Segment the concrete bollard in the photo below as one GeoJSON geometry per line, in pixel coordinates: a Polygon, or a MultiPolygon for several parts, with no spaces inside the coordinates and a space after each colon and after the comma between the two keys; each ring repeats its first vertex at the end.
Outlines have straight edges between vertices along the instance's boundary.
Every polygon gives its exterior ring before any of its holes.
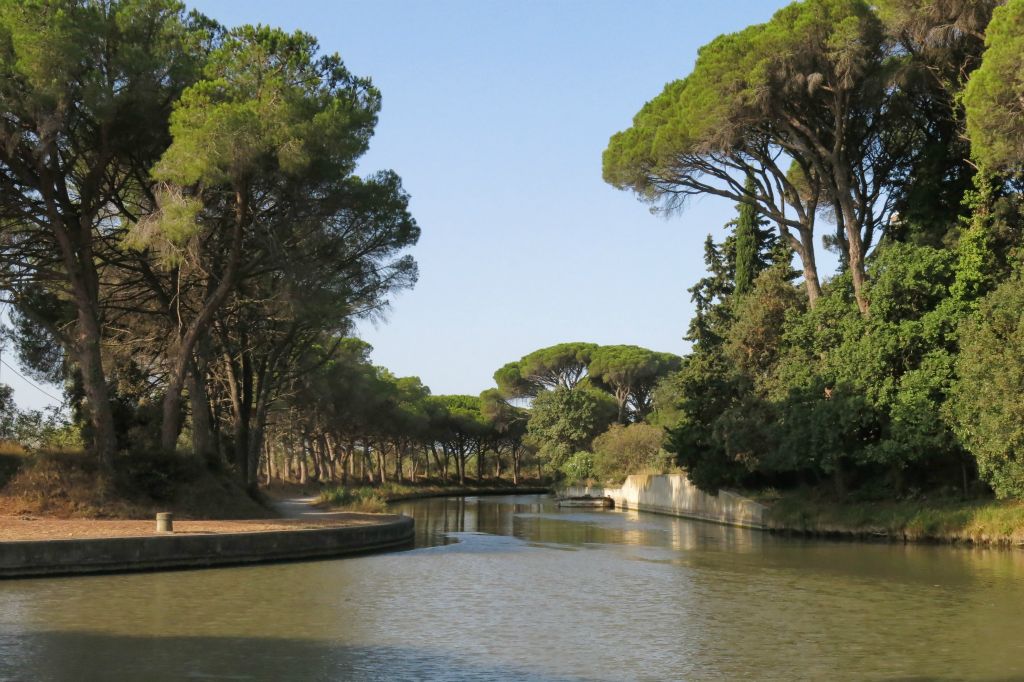
{"type": "Polygon", "coordinates": [[[173,513],[156,513],[156,531],[162,533],[173,533],[173,513]]]}

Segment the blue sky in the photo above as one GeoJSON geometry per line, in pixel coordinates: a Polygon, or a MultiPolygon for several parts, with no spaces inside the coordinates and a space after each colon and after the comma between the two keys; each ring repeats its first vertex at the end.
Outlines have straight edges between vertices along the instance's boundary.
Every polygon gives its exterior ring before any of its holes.
{"type": "MultiPolygon", "coordinates": [[[[630,194],[615,190],[601,181],[601,154],[611,134],[628,126],[633,115],[667,83],[690,72],[699,47],[720,34],[764,21],[784,3],[770,0],[613,2],[600,0],[454,0],[433,1],[200,0],[189,4],[227,25],[261,23],[314,33],[325,51],[338,51],[352,72],[371,77],[384,96],[378,130],[359,172],[390,168],[401,174],[423,237],[413,252],[421,269],[417,287],[396,297],[385,324],[361,324],[358,333],[375,347],[374,360],[400,375],[417,375],[437,393],[477,393],[490,386],[494,369],[541,346],[569,340],[633,344],[682,354],[687,349],[682,337],[693,310],[686,289],[703,275],[702,243],[709,232],[720,238],[735,209],[730,202],[712,198],[696,201],[682,214],[667,219],[653,214],[630,194]]],[[[18,403],[36,405],[47,399],[2,368],[0,379],[15,386],[18,403]]]]}

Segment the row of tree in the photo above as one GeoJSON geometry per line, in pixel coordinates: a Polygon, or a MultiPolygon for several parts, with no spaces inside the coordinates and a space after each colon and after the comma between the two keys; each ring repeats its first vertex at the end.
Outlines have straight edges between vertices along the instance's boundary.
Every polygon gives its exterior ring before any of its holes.
{"type": "Polygon", "coordinates": [[[472,472],[479,482],[485,475],[499,478],[506,472],[518,484],[530,454],[523,442],[527,413],[503,400],[492,390],[479,395],[435,395],[416,377],[396,377],[386,369],[370,364],[370,346],[357,339],[342,339],[334,356],[315,371],[305,375],[290,397],[280,402],[270,422],[264,460],[266,478],[370,483],[414,481],[423,476],[465,482],[472,472]]]}
{"type": "MultiPolygon", "coordinates": [[[[368,345],[347,336],[355,319],[380,314],[392,292],[414,284],[417,265],[405,252],[420,236],[398,176],[388,171],[362,178],[354,172],[372,137],[381,97],[368,79],[350,74],[337,54],[321,54],[313,36],[260,26],[224,27],[172,0],[18,0],[0,5],[0,284],[10,323],[5,337],[33,378],[64,385],[83,442],[107,473],[132,452],[189,450],[212,466],[230,466],[250,488],[263,477],[378,482],[430,475],[454,479],[508,472],[517,482],[526,463],[556,471],[567,455],[583,449],[612,423],[642,422],[651,413],[654,382],[679,365],[679,358],[629,346],[564,344],[535,352],[498,371],[498,387],[476,396],[435,396],[415,377],[400,378],[370,363],[368,345]]],[[[25,435],[36,422],[7,400],[2,411],[5,435],[41,445],[25,435]]]]}
{"type": "MultiPolygon", "coordinates": [[[[588,343],[565,343],[535,351],[495,372],[496,386],[478,395],[435,395],[416,377],[396,377],[384,368],[372,365],[369,346],[358,339],[342,339],[330,360],[304,376],[287,399],[281,400],[268,425],[263,474],[268,480],[279,478],[360,483],[400,482],[429,477],[465,483],[468,476],[498,478],[506,475],[517,484],[528,466],[538,477],[561,476],[573,454],[589,451],[594,440],[611,429],[642,425],[652,415],[654,386],[681,364],[678,357],[633,346],[600,346],[588,343]]],[[[644,433],[648,450],[660,451],[661,429],[649,427],[644,433]]],[[[620,446],[605,448],[616,453],[607,464],[611,470],[624,455],[620,446]]]]}
{"type": "Polygon", "coordinates": [[[1024,0],[877,0],[806,0],[788,5],[767,22],[718,38],[700,50],[694,70],[643,107],[629,129],[612,137],[604,156],[604,179],[665,210],[678,210],[693,195],[716,195],[737,201],[739,216],[726,240],[706,243],[707,276],[691,290],[697,310],[688,334],[694,349],[659,390],[671,448],[696,483],[711,490],[724,485],[831,485],[837,493],[890,496],[947,486],[965,493],[989,486],[998,496],[1024,496],[1024,447],[1020,396],[1024,374],[1024,79],[1024,0]],[[818,235],[840,257],[837,274],[820,276],[814,252],[818,235]]]}
{"type": "Polygon", "coordinates": [[[354,173],[373,133],[382,99],[370,80],[349,73],[337,54],[322,54],[313,36],[260,26],[224,27],[172,0],[16,0],[0,4],[0,285],[11,321],[10,339],[34,378],[64,383],[87,446],[109,472],[119,453],[157,449],[168,453],[186,445],[212,463],[228,463],[252,486],[274,404],[305,387],[308,375],[337,357],[354,319],[381,313],[391,293],[415,283],[417,265],[405,252],[420,236],[398,176],[388,170],[362,178],[354,173]]]}

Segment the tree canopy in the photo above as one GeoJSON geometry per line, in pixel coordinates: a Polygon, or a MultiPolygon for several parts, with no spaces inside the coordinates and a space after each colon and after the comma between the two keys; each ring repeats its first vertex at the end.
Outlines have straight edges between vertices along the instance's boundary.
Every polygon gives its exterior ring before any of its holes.
{"type": "Polygon", "coordinates": [[[971,140],[973,156],[993,170],[1021,171],[1024,157],[1024,1],[1011,0],[995,10],[985,36],[985,50],[980,67],[973,73],[964,92],[967,117],[967,130],[971,140]]]}

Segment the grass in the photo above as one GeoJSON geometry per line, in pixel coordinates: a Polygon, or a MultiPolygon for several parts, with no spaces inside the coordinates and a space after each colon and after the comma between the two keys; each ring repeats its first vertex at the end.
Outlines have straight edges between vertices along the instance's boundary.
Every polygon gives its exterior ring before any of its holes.
{"type": "Polygon", "coordinates": [[[0,441],[0,490],[4,487],[10,479],[14,477],[26,462],[28,458],[28,453],[21,446],[16,443],[5,441],[0,441]]]}
{"type": "Polygon", "coordinates": [[[101,476],[94,455],[80,451],[44,451],[28,453],[9,452],[0,446],[0,515],[34,516],[64,518],[150,518],[158,511],[169,511],[184,519],[222,519],[267,518],[274,515],[271,511],[253,499],[227,474],[212,472],[193,458],[183,456],[119,455],[113,477],[101,476]]]}
{"type": "Polygon", "coordinates": [[[387,502],[378,489],[370,486],[352,487],[340,486],[322,491],[317,503],[350,511],[379,513],[385,511],[387,502]]]}
{"type": "Polygon", "coordinates": [[[814,496],[805,492],[794,491],[775,495],[775,501],[769,501],[769,522],[774,528],[804,533],[886,537],[894,540],[963,543],[986,545],[1024,546],[1024,502],[1018,501],[941,499],[861,502],[839,502],[814,496]]]}
{"type": "Polygon", "coordinates": [[[510,482],[499,480],[486,480],[480,483],[468,480],[464,486],[441,481],[429,481],[417,483],[403,483],[389,482],[376,486],[338,486],[323,489],[317,503],[350,511],[373,512],[385,511],[387,503],[403,500],[450,495],[462,495],[486,492],[497,492],[536,489],[543,486],[535,481],[514,486],[510,482]]]}

